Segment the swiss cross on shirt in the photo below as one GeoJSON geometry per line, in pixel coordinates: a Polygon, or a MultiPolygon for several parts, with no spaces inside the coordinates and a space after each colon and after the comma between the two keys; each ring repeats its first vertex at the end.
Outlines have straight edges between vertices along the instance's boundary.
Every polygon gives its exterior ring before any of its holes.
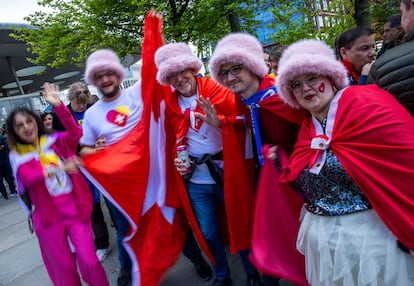
{"type": "Polygon", "coordinates": [[[130,111],[128,107],[124,106],[120,106],[115,109],[116,110],[111,110],[108,112],[106,117],[108,121],[109,122],[116,125],[121,126],[121,127],[126,125],[127,121],[130,111]]]}

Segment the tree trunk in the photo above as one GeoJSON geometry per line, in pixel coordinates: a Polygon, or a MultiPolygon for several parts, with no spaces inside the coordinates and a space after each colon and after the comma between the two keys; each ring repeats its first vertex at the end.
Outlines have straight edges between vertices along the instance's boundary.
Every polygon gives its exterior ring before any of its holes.
{"type": "Polygon", "coordinates": [[[356,21],[357,26],[365,26],[370,27],[371,25],[370,12],[369,10],[370,6],[370,1],[368,0],[355,0],[355,15],[354,17],[356,21]]]}
{"type": "Polygon", "coordinates": [[[230,26],[231,28],[231,32],[239,32],[241,31],[240,27],[240,23],[238,15],[236,12],[231,11],[228,15],[229,19],[230,26]]]}

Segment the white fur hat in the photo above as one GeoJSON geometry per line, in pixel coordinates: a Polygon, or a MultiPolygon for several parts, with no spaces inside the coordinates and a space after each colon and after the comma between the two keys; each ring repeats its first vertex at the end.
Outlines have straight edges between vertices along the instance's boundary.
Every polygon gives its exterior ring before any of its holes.
{"type": "Polygon", "coordinates": [[[94,79],[95,74],[101,71],[110,70],[115,72],[118,76],[121,82],[122,82],[125,76],[125,72],[124,68],[121,63],[119,58],[116,53],[112,50],[108,49],[102,49],[94,52],[88,57],[86,61],[85,76],[85,80],[87,83],[95,85],[95,77],[94,79]]]}
{"type": "Polygon", "coordinates": [[[168,77],[173,73],[185,70],[186,69],[192,69],[196,73],[202,68],[203,64],[201,60],[194,55],[189,46],[186,43],[181,42],[177,43],[172,43],[165,45],[161,47],[156,51],[154,59],[158,70],[156,78],[159,83],[165,85],[169,85],[170,83],[168,77]]]}
{"type": "Polygon", "coordinates": [[[279,64],[276,83],[279,95],[283,98],[286,103],[291,106],[297,108],[301,107],[289,89],[291,82],[297,77],[306,74],[315,74],[325,76],[332,79],[337,89],[341,89],[349,85],[349,81],[347,75],[347,71],[344,65],[336,59],[334,50],[322,41],[306,39],[308,40],[300,40],[292,44],[285,50],[280,59],[279,64]]]}
{"type": "Polygon", "coordinates": [[[252,35],[241,33],[231,33],[223,38],[219,41],[211,58],[209,64],[212,76],[215,80],[221,84],[224,84],[219,77],[218,74],[222,65],[227,63],[238,64],[242,65],[260,78],[263,78],[268,72],[268,67],[264,60],[263,53],[263,48],[259,41],[252,35]]]}

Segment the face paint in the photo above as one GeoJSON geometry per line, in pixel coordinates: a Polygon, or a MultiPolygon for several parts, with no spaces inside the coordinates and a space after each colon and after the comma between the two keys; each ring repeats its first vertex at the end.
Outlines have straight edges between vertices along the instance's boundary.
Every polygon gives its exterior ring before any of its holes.
{"type": "Polygon", "coordinates": [[[318,89],[320,93],[321,92],[324,92],[325,88],[325,87],[324,83],[321,83],[318,89]]]}

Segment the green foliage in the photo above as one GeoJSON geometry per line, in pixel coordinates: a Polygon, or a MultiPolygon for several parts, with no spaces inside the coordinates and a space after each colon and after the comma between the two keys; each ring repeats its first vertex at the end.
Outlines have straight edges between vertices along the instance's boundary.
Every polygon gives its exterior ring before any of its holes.
{"type": "Polygon", "coordinates": [[[179,41],[192,42],[201,50],[231,31],[228,19],[229,13],[237,13],[241,20],[242,30],[252,32],[249,28],[255,25],[253,10],[257,1],[205,0],[201,1],[191,0],[170,1],[128,0],[39,0],[39,4],[46,7],[52,8],[54,12],[50,14],[39,12],[30,15],[25,19],[37,29],[17,29],[12,36],[28,44],[30,52],[36,56],[31,61],[36,64],[44,64],[55,67],[63,66],[70,63],[83,64],[88,54],[93,50],[111,47],[121,56],[131,53],[139,53],[143,34],[143,23],[145,15],[151,8],[162,12],[164,19],[164,33],[167,41],[179,41]]]}
{"type": "Polygon", "coordinates": [[[371,15],[372,25],[376,35],[376,38],[381,40],[382,38],[384,23],[387,17],[394,14],[400,14],[400,0],[372,0],[371,3],[371,12],[370,10],[371,15]]]}
{"type": "Polygon", "coordinates": [[[355,22],[353,18],[353,7],[351,2],[336,0],[330,2],[328,7],[323,9],[319,6],[321,1],[314,1],[310,0],[302,1],[280,1],[273,1],[273,6],[272,11],[275,21],[269,26],[277,31],[273,36],[275,42],[282,44],[289,44],[301,39],[310,38],[323,40],[334,47],[334,41],[337,35],[354,26],[355,22]],[[320,17],[327,12],[331,17],[320,17]]]}

